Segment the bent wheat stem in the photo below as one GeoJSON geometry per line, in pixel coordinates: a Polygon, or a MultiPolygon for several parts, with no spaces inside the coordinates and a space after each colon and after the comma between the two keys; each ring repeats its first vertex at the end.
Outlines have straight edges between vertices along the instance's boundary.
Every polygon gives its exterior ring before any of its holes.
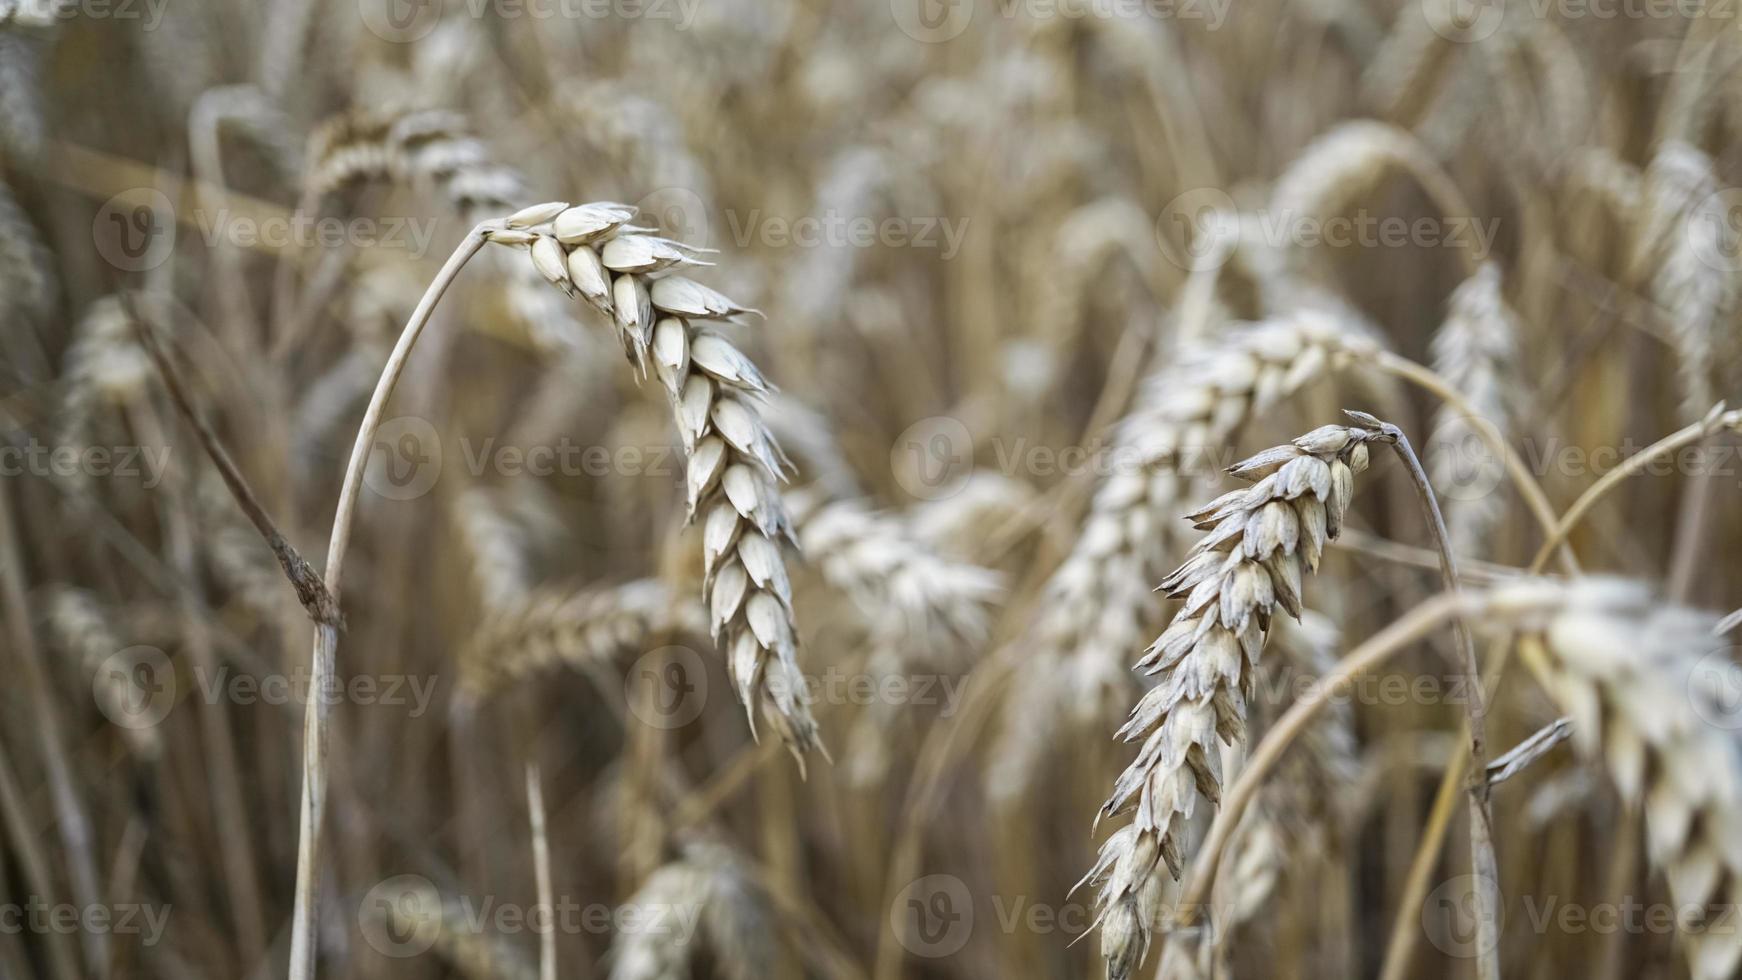
{"type": "MultiPolygon", "coordinates": [[[[343,481],[331,532],[324,577],[331,604],[330,614],[317,621],[310,666],[310,691],[325,691],[332,680],[339,633],[342,627],[341,580],[358,495],[381,417],[412,350],[437,305],[462,268],[481,249],[494,222],[484,222],[473,228],[456,248],[417,304],[387,361],[358,430],[343,481]]],[[[328,705],[325,698],[310,697],[305,707],[302,786],[299,813],[299,842],[289,970],[289,980],[310,980],[315,974],[315,914],[319,875],[319,835],[325,800],[328,705]]]]}

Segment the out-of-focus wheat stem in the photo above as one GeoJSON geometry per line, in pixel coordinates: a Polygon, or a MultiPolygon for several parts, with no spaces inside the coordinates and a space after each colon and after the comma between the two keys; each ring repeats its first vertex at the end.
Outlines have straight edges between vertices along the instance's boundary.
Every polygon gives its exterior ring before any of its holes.
{"type": "MultiPolygon", "coordinates": [[[[456,248],[419,301],[388,360],[366,410],[346,470],[331,532],[324,579],[333,604],[333,618],[318,623],[311,653],[310,691],[324,691],[331,682],[340,627],[341,579],[357,498],[382,414],[415,343],[443,295],[468,261],[482,248],[496,222],[483,222],[473,228],[456,248]]],[[[318,886],[319,836],[325,798],[328,703],[324,697],[310,697],[305,710],[304,749],[297,870],[289,971],[289,980],[311,980],[315,974],[315,914],[318,886]]]]}
{"type": "MultiPolygon", "coordinates": [[[[38,747],[46,771],[58,830],[71,872],[73,898],[89,909],[101,900],[94,860],[95,848],[90,819],[74,783],[58,701],[49,686],[32,629],[23,576],[22,549],[16,544],[8,482],[14,477],[0,477],[0,606],[9,624],[13,658],[22,677],[26,701],[38,715],[38,747]]],[[[82,944],[91,971],[101,976],[108,961],[108,937],[84,929],[82,944]]]]}
{"type": "Polygon", "coordinates": [[[539,768],[536,763],[529,762],[526,767],[526,782],[529,817],[538,899],[546,918],[546,927],[540,932],[540,980],[557,980],[556,945],[557,932],[554,921],[555,909],[546,821],[546,814],[539,768]]]}
{"type": "MultiPolygon", "coordinates": [[[[1499,902],[1498,865],[1493,846],[1487,775],[1485,726],[1486,702],[1482,692],[1480,668],[1469,628],[1459,619],[1453,622],[1466,681],[1466,736],[1469,747],[1469,776],[1465,787],[1469,808],[1472,871],[1475,879],[1477,937],[1476,944],[1478,975],[1485,980],[1496,980],[1500,976],[1497,935],[1499,902]]],[[[1401,429],[1387,423],[1382,426],[1395,452],[1402,461],[1420,498],[1437,551],[1445,590],[1455,595],[1461,589],[1455,559],[1443,514],[1424,469],[1401,429]]]]}

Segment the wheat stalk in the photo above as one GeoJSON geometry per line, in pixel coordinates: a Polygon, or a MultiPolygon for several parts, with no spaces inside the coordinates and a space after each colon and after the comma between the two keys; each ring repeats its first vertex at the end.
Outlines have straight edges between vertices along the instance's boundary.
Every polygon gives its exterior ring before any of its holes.
{"type": "Polygon", "coordinates": [[[1111,815],[1133,810],[1133,823],[1108,839],[1086,881],[1100,885],[1097,921],[1103,928],[1102,951],[1114,980],[1129,978],[1146,955],[1151,931],[1160,913],[1158,866],[1164,864],[1176,880],[1182,872],[1181,836],[1200,796],[1215,805],[1220,800],[1221,780],[1218,741],[1234,745],[1245,740],[1245,706],[1275,608],[1300,616],[1303,578],[1318,566],[1326,542],[1337,536],[1353,492],[1353,476],[1368,467],[1368,444],[1385,437],[1375,429],[1328,425],[1237,464],[1229,472],[1254,485],[1228,493],[1188,516],[1197,528],[1208,531],[1179,569],[1162,580],[1161,589],[1186,601],[1166,631],[1147,650],[1136,666],[1161,680],[1143,696],[1118,734],[1126,741],[1143,743],[1137,757],[1118,779],[1101,812],[1111,815]]]}

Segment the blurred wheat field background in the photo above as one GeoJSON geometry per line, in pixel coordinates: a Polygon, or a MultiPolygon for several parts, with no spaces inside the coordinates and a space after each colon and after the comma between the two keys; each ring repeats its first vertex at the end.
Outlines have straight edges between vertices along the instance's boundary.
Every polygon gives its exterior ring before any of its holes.
{"type": "Polygon", "coordinates": [[[0,0],[0,966],[0,980],[107,978],[1349,978],[1736,978],[1742,968],[1742,409],[1742,11],[1710,0],[1312,0],[0,0]]]}

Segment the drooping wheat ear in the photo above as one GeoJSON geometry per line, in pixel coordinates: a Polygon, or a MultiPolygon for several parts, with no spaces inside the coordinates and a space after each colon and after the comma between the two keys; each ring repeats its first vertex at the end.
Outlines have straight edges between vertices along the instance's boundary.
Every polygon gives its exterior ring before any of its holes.
{"type": "Polygon", "coordinates": [[[233,494],[216,473],[206,468],[198,480],[195,492],[203,519],[205,532],[201,537],[207,562],[216,580],[222,584],[230,595],[263,620],[295,607],[294,593],[285,588],[285,576],[271,548],[262,538],[259,532],[236,505],[233,494]]]}
{"type": "MultiPolygon", "coordinates": [[[[316,200],[350,185],[376,181],[405,185],[436,198],[468,224],[516,210],[527,198],[526,184],[521,172],[497,162],[484,142],[472,134],[463,116],[448,111],[423,110],[406,112],[352,112],[326,121],[311,136],[303,193],[316,200]]],[[[504,305],[538,345],[550,350],[587,352],[587,338],[571,308],[544,288],[537,273],[522,263],[509,262],[502,264],[504,305]]]]}
{"type": "Polygon", "coordinates": [[[1605,765],[1624,799],[1643,803],[1650,859],[1666,874],[1694,980],[1731,980],[1742,968],[1742,945],[1733,913],[1742,898],[1742,719],[1721,697],[1739,670],[1725,641],[1712,633],[1717,617],[1658,602],[1643,585],[1613,580],[1587,579],[1568,587],[1566,603],[1535,626],[1540,645],[1525,645],[1526,658],[1552,697],[1573,720],[1575,745],[1584,755],[1605,765]]]}
{"type": "Polygon", "coordinates": [[[1633,240],[1645,199],[1644,181],[1637,168],[1603,148],[1587,147],[1577,152],[1568,165],[1565,178],[1566,187],[1570,195],[1587,195],[1598,203],[1618,224],[1629,243],[1633,240]]]}
{"type": "MultiPolygon", "coordinates": [[[[54,436],[61,446],[83,446],[89,441],[92,428],[98,423],[97,413],[105,407],[120,404],[139,394],[151,368],[146,355],[137,342],[132,321],[119,296],[106,296],[91,304],[76,326],[74,339],[64,356],[61,374],[60,411],[54,436]]],[[[82,487],[90,478],[79,468],[65,479],[82,487]]]]}
{"type": "Polygon", "coordinates": [[[1307,311],[1235,330],[1171,359],[1147,383],[1137,407],[1118,427],[1112,473],[1098,489],[1076,546],[1049,580],[1029,638],[1034,660],[1017,678],[987,787],[994,799],[1014,800],[1024,792],[1062,721],[1072,719],[1078,727],[1115,726],[1136,698],[1127,658],[1161,622],[1161,604],[1149,589],[1178,536],[1176,521],[1187,489],[1221,466],[1213,457],[1229,445],[1246,421],[1321,376],[1378,349],[1374,341],[1351,322],[1314,311],[1307,311]]]}
{"type": "Polygon", "coordinates": [[[1405,131],[1383,123],[1365,120],[1342,123],[1308,145],[1274,184],[1270,209],[1276,214],[1317,215],[1335,214],[1366,194],[1395,168],[1415,173],[1432,167],[1416,140],[1405,131]]]}
{"type": "Polygon", "coordinates": [[[1486,88],[1499,111],[1494,115],[1525,173],[1547,176],[1563,165],[1566,147],[1582,144],[1591,114],[1591,82],[1577,49],[1551,20],[1534,17],[1523,28],[1500,31],[1491,44],[1476,45],[1490,80],[1486,88]]]}
{"type": "Polygon", "coordinates": [[[480,487],[471,487],[455,498],[452,512],[462,540],[470,554],[473,574],[486,609],[503,608],[525,594],[532,581],[525,557],[526,544],[517,525],[503,514],[492,493],[480,487]]]}
{"type": "Polygon", "coordinates": [[[9,186],[0,179],[0,315],[10,324],[32,324],[42,322],[54,312],[59,286],[55,262],[33,224],[18,205],[9,186]]]}
{"type": "Polygon", "coordinates": [[[1044,341],[1057,350],[1068,350],[1074,344],[1088,308],[1085,298],[1094,284],[1100,283],[1115,257],[1122,253],[1134,262],[1142,262],[1155,251],[1155,223],[1134,201],[1120,197],[1091,202],[1065,215],[1053,235],[1039,236],[1033,254],[1025,259],[1030,271],[1022,280],[1033,290],[1032,300],[1024,306],[1030,311],[1027,335],[1044,341]]]}
{"type": "MultiPolygon", "coordinates": [[[[1457,187],[1417,139],[1404,130],[1382,123],[1366,120],[1343,123],[1311,143],[1274,183],[1269,208],[1273,215],[1295,218],[1334,215],[1376,188],[1393,171],[1400,170],[1412,177],[1445,218],[1468,218],[1474,216],[1457,187]]],[[[1462,255],[1472,272],[1480,256],[1469,242],[1462,255]]]]}
{"type": "MultiPolygon", "coordinates": [[[[81,589],[57,588],[48,595],[47,610],[49,626],[58,645],[81,664],[84,676],[91,677],[92,689],[106,715],[111,718],[129,717],[130,706],[145,703],[151,693],[142,688],[133,672],[105,669],[105,662],[126,648],[115,631],[106,612],[92,594],[81,589]]],[[[156,726],[135,727],[123,726],[119,730],[130,751],[142,759],[155,760],[161,753],[161,740],[156,726]]]]}
{"type": "Polygon", "coordinates": [[[873,511],[857,501],[827,501],[812,487],[788,494],[788,502],[806,560],[816,567],[825,581],[851,598],[879,636],[914,647],[915,652],[939,652],[976,646],[985,639],[989,630],[989,608],[1003,593],[1003,577],[995,571],[940,557],[918,538],[903,517],[873,511]]]}
{"type": "Polygon", "coordinates": [[[362,913],[375,929],[384,929],[390,937],[431,937],[430,948],[466,980],[538,980],[538,970],[519,949],[497,936],[479,929],[477,916],[459,899],[445,899],[433,884],[421,882],[389,901],[367,901],[362,904],[362,913]]]}
{"type": "MultiPolygon", "coordinates": [[[[1395,118],[1419,105],[1428,89],[1444,77],[1440,69],[1452,47],[1433,27],[1426,14],[1426,7],[1400,8],[1389,33],[1368,62],[1361,79],[1363,101],[1385,116],[1395,118]]],[[[1407,124],[1407,119],[1398,119],[1400,123],[1407,124]]]]}
{"type": "Polygon", "coordinates": [[[778,488],[790,465],[759,416],[756,399],[771,388],[753,363],[719,333],[694,321],[730,319],[754,311],[687,277],[655,274],[686,266],[704,265],[694,249],[628,225],[637,209],[612,202],[580,205],[549,203],[518,212],[488,234],[492,242],[526,251],[532,268],[557,287],[611,315],[627,357],[644,378],[650,369],[667,393],[689,462],[686,479],[689,519],[704,524],[704,594],[714,632],[755,733],[758,715],[772,724],[797,757],[820,744],[798,661],[798,640],[781,540],[797,541],[778,488]]]}
{"type": "Polygon", "coordinates": [[[1650,269],[1650,296],[1664,310],[1677,359],[1683,421],[1700,419],[1715,401],[1712,373],[1716,339],[1735,310],[1737,285],[1728,263],[1737,253],[1737,242],[1728,222],[1726,201],[1721,197],[1710,157],[1691,145],[1671,139],[1660,146],[1647,170],[1643,225],[1635,254],[1636,268],[1642,276],[1650,269]]]}
{"type": "MultiPolygon", "coordinates": [[[[5,30],[6,12],[0,9],[0,160],[27,161],[39,153],[47,129],[40,98],[40,72],[45,39],[5,30]]],[[[51,28],[59,23],[51,13],[46,23],[33,23],[38,28],[51,28]]],[[[42,5],[26,3],[22,9],[40,9],[42,5]]]]}
{"type": "Polygon", "coordinates": [[[909,519],[915,533],[943,554],[971,561],[988,560],[988,549],[999,545],[998,536],[1010,534],[1017,521],[1037,503],[1038,493],[1033,485],[1014,477],[988,472],[978,472],[971,475],[955,494],[920,503],[910,510],[909,519]]]}
{"type": "MultiPolygon", "coordinates": [[[[1279,883],[1289,875],[1307,875],[1337,841],[1349,809],[1343,788],[1353,784],[1359,773],[1352,709],[1344,700],[1328,706],[1298,738],[1295,748],[1266,782],[1230,844],[1228,872],[1217,885],[1215,920],[1211,933],[1214,954],[1224,957],[1235,929],[1260,919],[1279,883]]],[[[1340,633],[1326,617],[1306,609],[1299,620],[1277,620],[1270,646],[1276,651],[1259,662],[1261,695],[1249,703],[1254,731],[1261,731],[1336,666],[1340,633]]],[[[1171,936],[1163,960],[1164,970],[1175,944],[1171,936]]]]}
{"type": "Polygon", "coordinates": [[[695,841],[686,846],[682,857],[657,869],[626,903],[640,927],[621,931],[613,939],[610,980],[660,980],[690,976],[696,955],[706,949],[716,970],[729,980],[749,980],[769,976],[774,958],[774,917],[765,892],[726,845],[695,841]]]}
{"type": "Polygon", "coordinates": [[[1484,263],[1476,274],[1456,288],[1450,297],[1446,319],[1431,341],[1435,370],[1470,402],[1480,416],[1472,422],[1449,406],[1440,407],[1435,422],[1436,451],[1430,460],[1433,481],[1440,486],[1445,517],[1455,554],[1481,558],[1491,552],[1483,543],[1503,512],[1503,500],[1496,490],[1504,475],[1502,463],[1470,427],[1488,425],[1503,438],[1510,438],[1514,429],[1514,394],[1517,390],[1518,325],[1502,294],[1501,271],[1492,263],[1484,263]]]}
{"type": "Polygon", "coordinates": [[[465,648],[460,661],[463,688],[479,698],[517,679],[563,666],[587,669],[606,663],[616,655],[649,650],[660,637],[702,636],[707,629],[706,611],[698,603],[674,596],[669,586],[657,579],[643,579],[612,587],[582,591],[548,588],[508,597],[491,609],[465,648]]]}
{"type": "Polygon", "coordinates": [[[693,194],[705,202],[713,198],[708,172],[689,149],[682,121],[673,115],[665,105],[643,93],[640,86],[621,79],[595,79],[566,85],[558,94],[559,105],[578,126],[580,136],[623,169],[652,189],[678,188],[693,194]]]}
{"type": "Polygon", "coordinates": [[[1299,617],[1303,578],[1318,566],[1326,542],[1337,537],[1354,488],[1354,476],[1368,466],[1368,444],[1384,437],[1370,429],[1328,425],[1234,465],[1229,472],[1254,484],[1226,494],[1187,517],[1207,533],[1179,568],[1161,581],[1162,591],[1186,601],[1166,631],[1146,650],[1136,667],[1160,679],[1142,698],[1118,734],[1126,741],[1142,743],[1137,757],[1116,781],[1102,814],[1135,811],[1132,825],[1109,838],[1085,880],[1099,885],[1097,923],[1103,926],[1102,948],[1112,980],[1129,978],[1144,958],[1159,913],[1160,865],[1177,880],[1183,872],[1182,837],[1200,796],[1214,806],[1221,800],[1220,743],[1243,743],[1246,731],[1246,702],[1254,690],[1255,672],[1276,607],[1299,617]]]}

